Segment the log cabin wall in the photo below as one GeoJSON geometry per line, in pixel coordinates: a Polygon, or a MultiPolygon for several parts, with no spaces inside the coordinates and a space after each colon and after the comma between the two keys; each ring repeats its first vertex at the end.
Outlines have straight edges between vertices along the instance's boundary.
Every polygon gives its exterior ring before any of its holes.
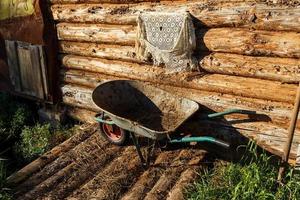
{"type": "MultiPolygon", "coordinates": [[[[212,131],[209,127],[214,126],[214,132],[230,135],[235,131],[247,137],[252,138],[265,148],[278,155],[282,153],[283,145],[286,139],[287,129],[296,93],[296,83],[300,77],[300,6],[298,1],[244,0],[184,0],[172,1],[144,0],[50,0],[53,17],[56,23],[61,59],[61,88],[63,96],[63,103],[68,105],[70,115],[90,120],[90,115],[100,110],[92,103],[91,94],[94,88],[100,83],[107,80],[124,79],[132,79],[150,82],[166,90],[197,101],[211,111],[220,111],[231,108],[239,108],[257,112],[257,114],[247,116],[239,114],[227,116],[222,122],[227,128],[208,122],[201,124],[208,129],[202,133],[208,133],[212,131]],[[197,54],[202,73],[188,72],[173,75],[167,74],[165,69],[152,66],[152,63],[144,63],[135,58],[136,17],[140,11],[170,11],[175,12],[180,9],[189,10],[193,17],[197,36],[197,54]]],[[[300,143],[300,129],[296,129],[291,157],[295,158],[298,144],[300,143]]],[[[194,127],[192,122],[188,127],[194,127]]],[[[194,125],[199,123],[195,120],[194,125]]]]}

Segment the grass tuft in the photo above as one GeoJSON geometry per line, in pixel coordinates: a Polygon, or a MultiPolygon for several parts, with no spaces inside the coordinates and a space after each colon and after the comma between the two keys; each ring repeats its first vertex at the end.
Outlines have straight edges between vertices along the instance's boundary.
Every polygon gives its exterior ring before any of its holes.
{"type": "Polygon", "coordinates": [[[254,143],[250,143],[247,148],[246,153],[240,162],[241,163],[230,163],[219,165],[213,169],[204,173],[195,184],[193,188],[187,193],[188,199],[193,200],[239,200],[295,200],[300,199],[300,176],[293,174],[293,169],[289,168],[285,178],[285,183],[287,184],[277,186],[277,178],[279,166],[279,162],[274,162],[274,160],[264,152],[260,154],[257,153],[257,147],[254,143]]]}

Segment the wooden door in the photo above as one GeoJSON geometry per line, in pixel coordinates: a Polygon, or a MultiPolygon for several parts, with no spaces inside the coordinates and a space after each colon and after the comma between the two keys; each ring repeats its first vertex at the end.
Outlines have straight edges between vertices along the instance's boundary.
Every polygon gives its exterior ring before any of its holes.
{"type": "Polygon", "coordinates": [[[38,45],[32,45],[28,43],[20,42],[7,41],[6,46],[8,61],[10,75],[11,81],[15,88],[15,91],[33,97],[40,99],[46,99],[48,94],[48,89],[47,72],[45,64],[45,58],[42,46],[38,45]]]}

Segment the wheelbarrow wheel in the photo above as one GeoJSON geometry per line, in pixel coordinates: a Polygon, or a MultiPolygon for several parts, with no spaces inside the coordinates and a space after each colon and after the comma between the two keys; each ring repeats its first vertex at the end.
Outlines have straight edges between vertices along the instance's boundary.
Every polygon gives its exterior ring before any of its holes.
{"type": "MultiPolygon", "coordinates": [[[[127,131],[115,125],[106,124],[106,123],[99,122],[99,124],[100,134],[107,140],[111,143],[115,144],[116,145],[122,146],[126,144],[128,142],[129,134],[127,131]]],[[[110,117],[106,115],[104,115],[104,120],[109,121],[111,121],[110,117]]]]}

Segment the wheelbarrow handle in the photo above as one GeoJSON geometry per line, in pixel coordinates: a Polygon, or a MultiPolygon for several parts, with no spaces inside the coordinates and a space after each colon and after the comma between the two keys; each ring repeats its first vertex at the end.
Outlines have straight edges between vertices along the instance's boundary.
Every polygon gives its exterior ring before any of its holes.
{"type": "Polygon", "coordinates": [[[114,121],[111,120],[107,121],[109,120],[104,120],[104,113],[100,114],[95,116],[95,120],[98,122],[103,123],[110,125],[115,125],[114,121]]]}
{"type": "Polygon", "coordinates": [[[229,114],[238,113],[246,113],[245,110],[237,109],[228,109],[230,110],[226,110],[222,112],[213,113],[206,116],[211,119],[212,118],[214,118],[224,116],[229,114]]]}
{"type": "Polygon", "coordinates": [[[177,139],[173,139],[169,142],[172,143],[181,143],[198,142],[208,142],[216,144],[225,148],[229,148],[230,146],[229,144],[221,140],[219,140],[213,137],[205,136],[200,136],[196,137],[185,137],[177,139]]]}

